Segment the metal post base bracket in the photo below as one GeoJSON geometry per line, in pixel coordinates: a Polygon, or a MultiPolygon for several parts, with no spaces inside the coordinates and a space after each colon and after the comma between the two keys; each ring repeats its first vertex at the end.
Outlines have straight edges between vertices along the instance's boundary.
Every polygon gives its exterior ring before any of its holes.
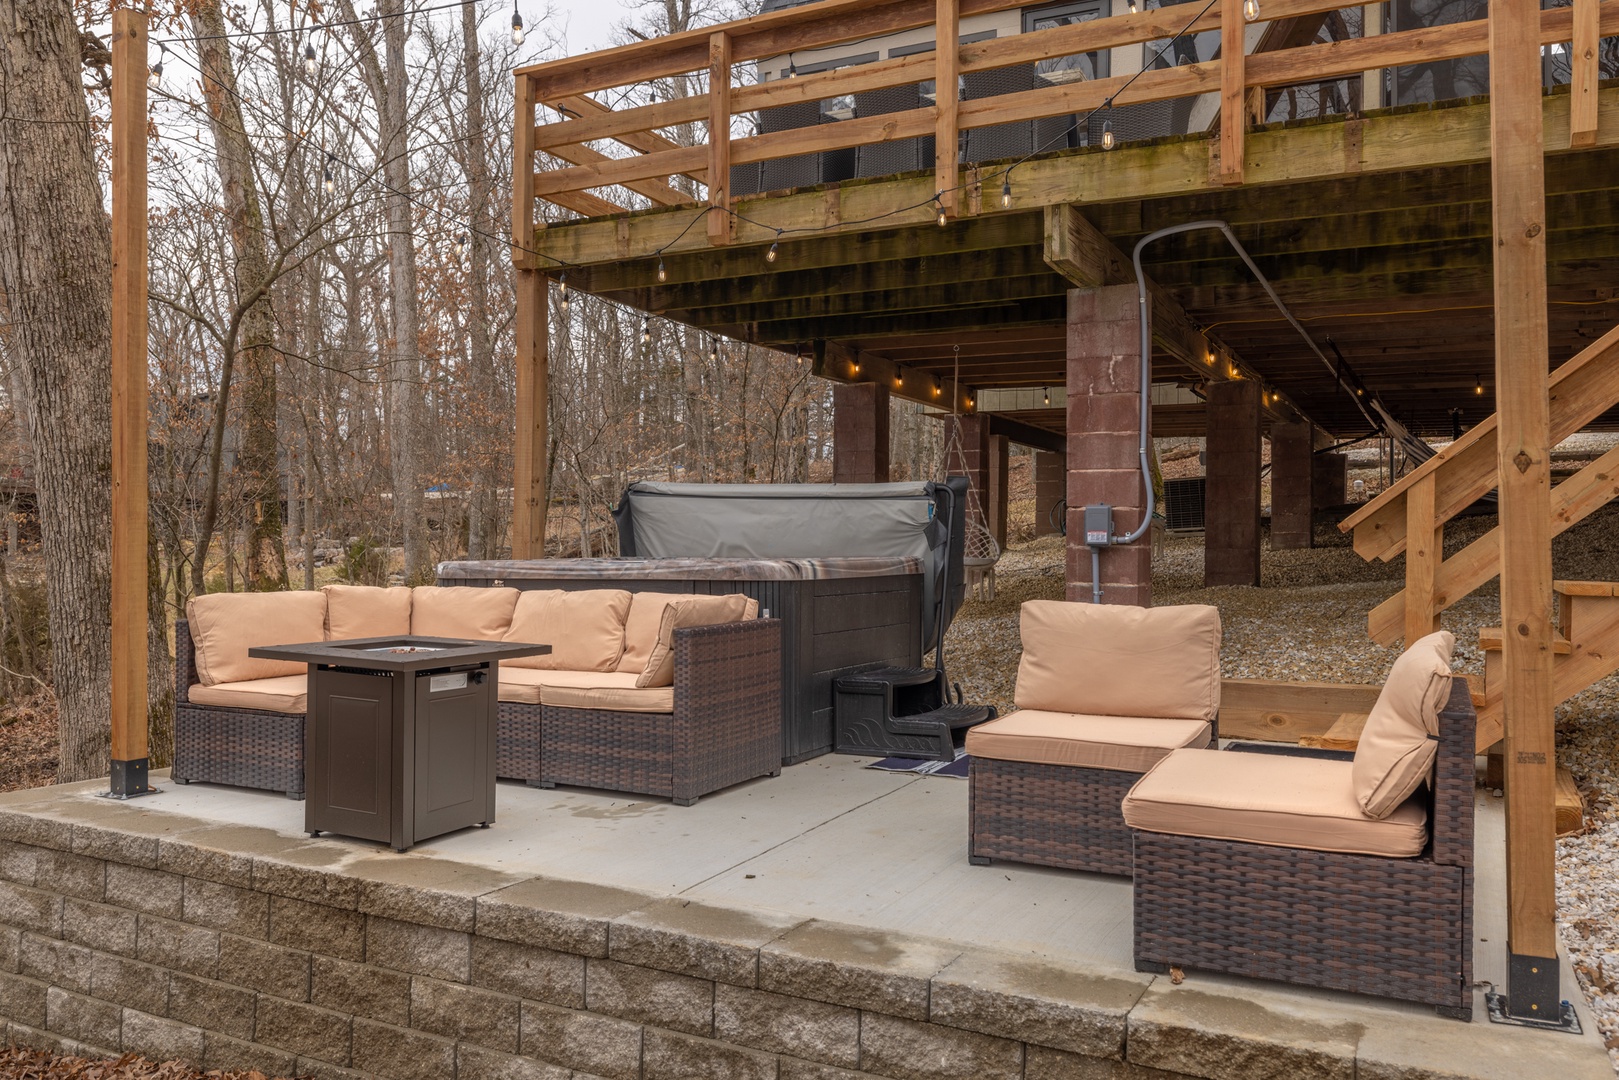
{"type": "Polygon", "coordinates": [[[1582,1034],[1583,1030],[1572,1002],[1565,1000],[1560,1002],[1559,1010],[1560,1016],[1554,1020],[1543,1020],[1536,1018],[1523,1018],[1510,1013],[1507,996],[1494,992],[1487,992],[1485,996],[1488,1017],[1491,1023],[1563,1032],[1576,1035],[1582,1034]]]}
{"type": "Polygon", "coordinates": [[[1579,1033],[1581,1028],[1573,1008],[1569,1001],[1560,999],[1560,963],[1556,957],[1542,957],[1509,953],[1508,966],[1507,994],[1486,993],[1486,1006],[1492,1022],[1579,1033]]]}
{"type": "Polygon", "coordinates": [[[98,793],[98,797],[122,800],[159,793],[160,789],[151,786],[148,782],[149,759],[143,758],[129,761],[112,760],[111,764],[110,783],[110,791],[98,793]]]}

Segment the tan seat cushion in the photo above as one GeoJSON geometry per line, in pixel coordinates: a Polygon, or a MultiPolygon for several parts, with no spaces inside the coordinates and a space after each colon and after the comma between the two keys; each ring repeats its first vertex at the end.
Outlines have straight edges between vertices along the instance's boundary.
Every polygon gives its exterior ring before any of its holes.
{"type": "Polygon", "coordinates": [[[507,662],[501,661],[499,668],[498,700],[517,703],[537,704],[541,701],[540,690],[542,685],[593,688],[604,687],[634,689],[636,677],[633,673],[620,672],[566,671],[508,667],[507,662]]]}
{"type": "Polygon", "coordinates": [[[625,624],[624,649],[616,666],[617,671],[639,675],[646,667],[656,643],[664,609],[668,604],[693,598],[693,593],[634,592],[625,624]]]}
{"type": "Polygon", "coordinates": [[[1363,810],[1374,817],[1384,817],[1404,802],[1430,774],[1437,749],[1438,715],[1450,696],[1451,679],[1450,661],[1454,650],[1454,634],[1440,630],[1419,639],[1396,660],[1363,729],[1353,760],[1353,792],[1363,810]]]}
{"type": "Polygon", "coordinates": [[[300,674],[216,684],[209,686],[196,685],[188,689],[189,701],[197,705],[241,708],[280,713],[302,714],[307,712],[307,674],[300,674]]]}
{"type": "Polygon", "coordinates": [[[998,719],[970,728],[966,738],[966,750],[971,756],[988,759],[1144,773],[1176,748],[1208,746],[1210,739],[1210,724],[1200,720],[1099,716],[1020,709],[998,719]]]}
{"type": "Polygon", "coordinates": [[[674,690],[673,686],[653,688],[589,687],[554,686],[548,685],[541,688],[541,703],[546,706],[619,712],[669,714],[674,710],[674,690]]]}
{"type": "Polygon", "coordinates": [[[337,584],[322,587],[327,602],[326,625],[328,640],[343,640],[408,635],[411,631],[411,589],[400,587],[390,588],[337,584]]]}
{"type": "Polygon", "coordinates": [[[757,614],[757,601],[742,594],[696,596],[666,605],[663,610],[655,644],[635,686],[642,688],[673,686],[674,672],[673,634],[678,629],[723,624],[751,618],[757,614]]]}
{"type": "Polygon", "coordinates": [[[411,591],[411,634],[473,640],[501,641],[510,627],[518,593],[515,588],[462,586],[458,587],[418,586],[411,591]]]}
{"type": "Polygon", "coordinates": [[[1419,856],[1427,842],[1426,810],[1420,800],[1409,800],[1383,819],[1364,814],[1352,793],[1351,762],[1205,749],[1174,750],[1132,787],[1123,801],[1123,817],[1130,827],[1146,831],[1335,852],[1398,857],[1419,856]]]}
{"type": "Polygon", "coordinates": [[[280,592],[215,593],[189,599],[186,608],[199,680],[207,685],[307,674],[307,665],[295,662],[248,657],[250,647],[312,643],[325,640],[326,596],[318,591],[288,591],[280,592]]]}
{"type": "Polygon", "coordinates": [[[1018,708],[1099,715],[1215,720],[1220,702],[1220,621],[1217,609],[1203,605],[1173,606],[1146,609],[1130,606],[1085,604],[1063,601],[1031,600],[1022,605],[1020,624],[1022,651],[1013,697],[1018,708]]]}
{"type": "Polygon", "coordinates": [[[632,598],[628,591],[612,589],[587,589],[583,590],[523,590],[518,595],[505,641],[551,645],[551,654],[502,661],[502,665],[535,669],[614,672],[623,649],[624,627],[632,598]]]}

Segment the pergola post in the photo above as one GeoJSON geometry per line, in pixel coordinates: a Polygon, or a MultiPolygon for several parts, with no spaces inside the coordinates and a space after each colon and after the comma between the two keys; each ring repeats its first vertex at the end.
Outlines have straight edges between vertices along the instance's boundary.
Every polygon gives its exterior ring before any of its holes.
{"type": "Polygon", "coordinates": [[[548,499],[547,472],[549,278],[540,272],[531,249],[535,241],[534,153],[533,144],[536,92],[533,78],[519,75],[515,85],[515,108],[512,237],[515,274],[514,358],[515,362],[515,420],[511,542],[512,559],[543,558],[548,499]]]}
{"type": "Polygon", "coordinates": [[[147,18],[143,12],[122,8],[114,11],[111,118],[112,172],[111,457],[110,797],[125,798],[154,792],[148,782],[147,622],[148,616],[147,337],[148,333],[147,18]]]}
{"type": "Polygon", "coordinates": [[[875,382],[835,383],[833,389],[833,482],[838,483],[888,483],[890,475],[890,394],[886,383],[875,382]]]}
{"type": "Polygon", "coordinates": [[[1495,0],[1489,12],[1496,378],[1498,429],[1499,518],[1502,537],[1500,588],[1503,646],[1508,912],[1508,1011],[1512,1016],[1554,1023],[1560,1019],[1554,866],[1555,769],[1552,670],[1550,487],[1548,382],[1549,364],[1541,56],[1537,33],[1541,16],[1537,0],[1495,0]]]}
{"type": "Polygon", "coordinates": [[[1259,585],[1261,577],[1260,482],[1262,439],[1261,387],[1251,379],[1210,383],[1206,392],[1207,438],[1204,586],[1235,585],[1259,585]]]}

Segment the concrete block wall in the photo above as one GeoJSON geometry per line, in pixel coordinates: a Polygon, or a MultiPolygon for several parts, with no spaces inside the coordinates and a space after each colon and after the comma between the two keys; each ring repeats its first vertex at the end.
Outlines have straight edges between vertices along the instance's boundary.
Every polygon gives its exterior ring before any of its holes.
{"type": "MultiPolygon", "coordinates": [[[[1142,1067],[1125,1061],[1130,1013],[1149,997],[1150,976],[1069,971],[1034,958],[798,918],[731,911],[604,886],[517,876],[428,856],[379,853],[340,841],[303,839],[245,827],[219,827],[156,815],[147,835],[138,814],[117,808],[137,832],[0,809],[0,1024],[19,1043],[92,1057],[132,1052],[213,1069],[257,1069],[270,1076],[404,1080],[863,1080],[1051,1080],[1159,1077],[1150,1034],[1131,1044],[1142,1067]]],[[[1186,1053],[1181,1037],[1159,1038],[1163,1064],[1186,1053]]]]}

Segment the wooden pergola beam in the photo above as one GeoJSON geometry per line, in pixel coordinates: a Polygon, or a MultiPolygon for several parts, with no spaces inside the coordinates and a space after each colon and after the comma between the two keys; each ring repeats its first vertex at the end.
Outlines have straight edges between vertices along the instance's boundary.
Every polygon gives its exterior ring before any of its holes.
{"type": "Polygon", "coordinates": [[[1537,30],[1541,19],[1538,0],[1493,0],[1489,16],[1490,124],[1494,200],[1497,438],[1502,557],[1500,595],[1503,648],[1508,910],[1508,1011],[1516,1016],[1554,1022],[1561,1018],[1556,925],[1555,850],[1555,750],[1553,670],[1548,323],[1544,186],[1545,120],[1537,30]]]}

